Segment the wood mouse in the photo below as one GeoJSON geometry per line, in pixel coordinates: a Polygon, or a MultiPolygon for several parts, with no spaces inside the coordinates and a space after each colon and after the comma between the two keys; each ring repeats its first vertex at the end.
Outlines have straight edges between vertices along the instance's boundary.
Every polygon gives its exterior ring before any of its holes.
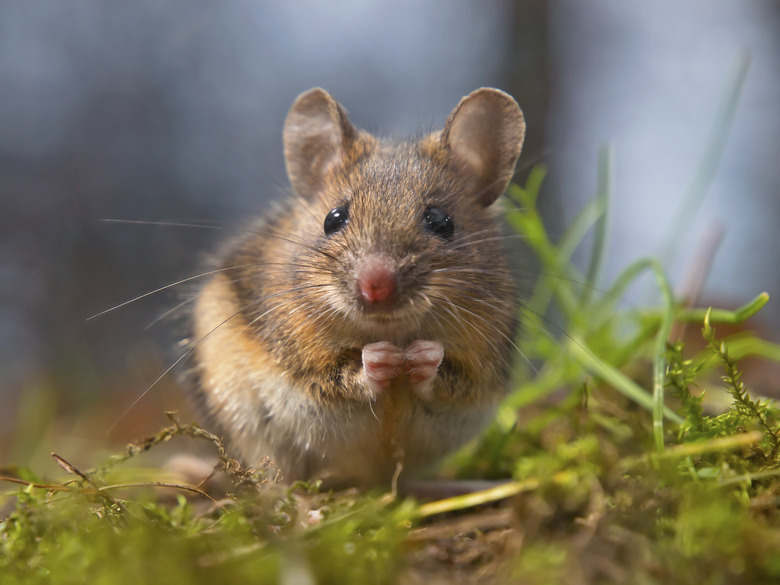
{"type": "Polygon", "coordinates": [[[230,449],[249,464],[269,455],[288,481],[322,479],[326,485],[367,487],[390,482],[399,470],[403,479],[433,463],[474,437],[491,419],[508,386],[517,324],[517,294],[491,204],[506,190],[521,150],[525,128],[523,114],[513,98],[498,89],[480,88],[462,99],[441,129],[414,141],[384,141],[352,126],[343,107],[321,88],[315,88],[296,97],[283,126],[284,158],[293,193],[285,201],[231,240],[213,261],[216,272],[198,292],[191,315],[189,386],[205,419],[223,435],[230,449]]]}

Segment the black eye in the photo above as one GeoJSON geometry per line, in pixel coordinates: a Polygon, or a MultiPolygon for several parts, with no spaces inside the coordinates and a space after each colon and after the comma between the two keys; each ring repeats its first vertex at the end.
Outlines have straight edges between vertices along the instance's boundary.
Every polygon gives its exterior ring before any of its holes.
{"type": "Polygon", "coordinates": [[[441,238],[449,240],[453,237],[455,227],[453,221],[445,212],[438,208],[434,207],[430,207],[425,212],[423,217],[426,228],[433,233],[441,238]]]}
{"type": "Polygon", "coordinates": [[[324,221],[324,231],[326,235],[330,235],[342,229],[348,222],[349,217],[347,206],[342,206],[331,210],[327,215],[324,221]]]}

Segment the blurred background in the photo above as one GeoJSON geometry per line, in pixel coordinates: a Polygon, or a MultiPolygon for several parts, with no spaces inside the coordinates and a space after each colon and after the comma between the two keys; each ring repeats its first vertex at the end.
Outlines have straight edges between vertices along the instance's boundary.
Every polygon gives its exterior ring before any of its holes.
{"type": "MultiPolygon", "coordinates": [[[[281,127],[295,95],[313,86],[324,86],[346,107],[355,125],[384,135],[405,136],[440,126],[461,97],[479,86],[497,86],[513,94],[525,112],[529,131],[517,178],[521,185],[532,164],[543,162],[549,170],[541,201],[552,234],[558,234],[595,191],[599,147],[611,143],[614,154],[614,203],[604,283],[636,258],[663,253],[675,284],[681,287],[702,243],[722,235],[701,301],[731,308],[749,301],[760,291],[779,292],[780,271],[780,2],[772,0],[547,1],[453,0],[446,3],[411,0],[348,0],[340,3],[179,0],[98,1],[0,0],[0,462],[35,463],[55,447],[73,452],[139,436],[164,424],[163,410],[178,410],[183,420],[193,419],[182,393],[168,376],[122,417],[133,401],[168,366],[178,327],[167,319],[146,327],[178,301],[175,293],[150,296],[93,320],[85,319],[121,302],[195,273],[203,256],[223,234],[216,230],[100,222],[109,218],[149,221],[203,220],[232,223],[262,212],[287,182],[281,152],[281,127]],[[677,209],[718,129],[728,138],[702,205],[694,217],[677,209]],[[725,96],[745,58],[750,64],[731,127],[719,128],[725,96]],[[669,246],[669,232],[683,234],[669,246]]],[[[777,294],[759,320],[768,338],[780,341],[777,294]]]]}

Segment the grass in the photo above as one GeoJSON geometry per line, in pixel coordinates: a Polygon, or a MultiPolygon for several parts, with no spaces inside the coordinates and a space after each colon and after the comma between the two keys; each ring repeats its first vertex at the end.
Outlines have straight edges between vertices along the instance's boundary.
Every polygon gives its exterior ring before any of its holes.
{"type": "MultiPolygon", "coordinates": [[[[608,243],[612,156],[607,148],[601,154],[597,192],[556,243],[548,237],[535,204],[545,169],[533,169],[525,186],[510,187],[507,220],[524,238],[541,265],[540,276],[521,308],[525,334],[518,344],[535,369],[519,368],[516,385],[485,435],[443,463],[440,475],[463,480],[502,480],[462,495],[419,502],[384,491],[320,493],[316,485],[282,486],[271,462],[248,470],[226,452],[219,438],[194,424],[183,424],[171,413],[169,426],[82,471],[68,461],[71,453],[54,454],[62,477],[40,478],[32,468],[16,467],[4,470],[6,490],[0,493],[0,585],[22,583],[332,583],[695,583],[699,584],[780,583],[780,414],[771,402],[751,395],[742,365],[749,359],[780,362],[780,347],[747,331],[725,336],[720,331],[754,317],[770,298],[763,292],[736,310],[688,306],[674,294],[659,260],[644,259],[632,264],[607,287],[600,285],[604,253],[608,243]],[[155,463],[149,455],[175,439],[183,452],[205,445],[213,453],[214,471],[192,478],[155,463]],[[658,306],[624,308],[617,300],[645,272],[653,276],[658,292],[658,306]],[[595,236],[588,267],[580,273],[570,259],[591,231],[595,236]],[[683,324],[702,333],[681,339],[676,333],[683,324]]],[[[716,123],[720,130],[692,184],[685,214],[696,206],[720,151],[745,72],[738,67],[716,123]]]]}

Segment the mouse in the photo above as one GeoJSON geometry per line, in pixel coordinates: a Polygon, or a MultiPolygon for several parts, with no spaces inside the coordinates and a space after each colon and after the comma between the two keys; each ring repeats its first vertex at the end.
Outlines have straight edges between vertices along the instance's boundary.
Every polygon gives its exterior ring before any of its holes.
{"type": "Polygon", "coordinates": [[[248,464],[270,458],[287,482],[320,480],[325,486],[368,488],[419,475],[475,436],[491,421],[499,403],[508,391],[518,325],[518,293],[494,203],[507,189],[523,145],[526,121],[513,97],[497,88],[479,88],[461,99],[440,129],[411,140],[384,139],[354,127],[345,110],[326,90],[315,88],[298,95],[286,116],[282,134],[284,161],[290,185],[287,195],[230,237],[208,262],[213,272],[197,291],[189,317],[187,387],[204,422],[223,437],[230,452],[248,464]]]}

